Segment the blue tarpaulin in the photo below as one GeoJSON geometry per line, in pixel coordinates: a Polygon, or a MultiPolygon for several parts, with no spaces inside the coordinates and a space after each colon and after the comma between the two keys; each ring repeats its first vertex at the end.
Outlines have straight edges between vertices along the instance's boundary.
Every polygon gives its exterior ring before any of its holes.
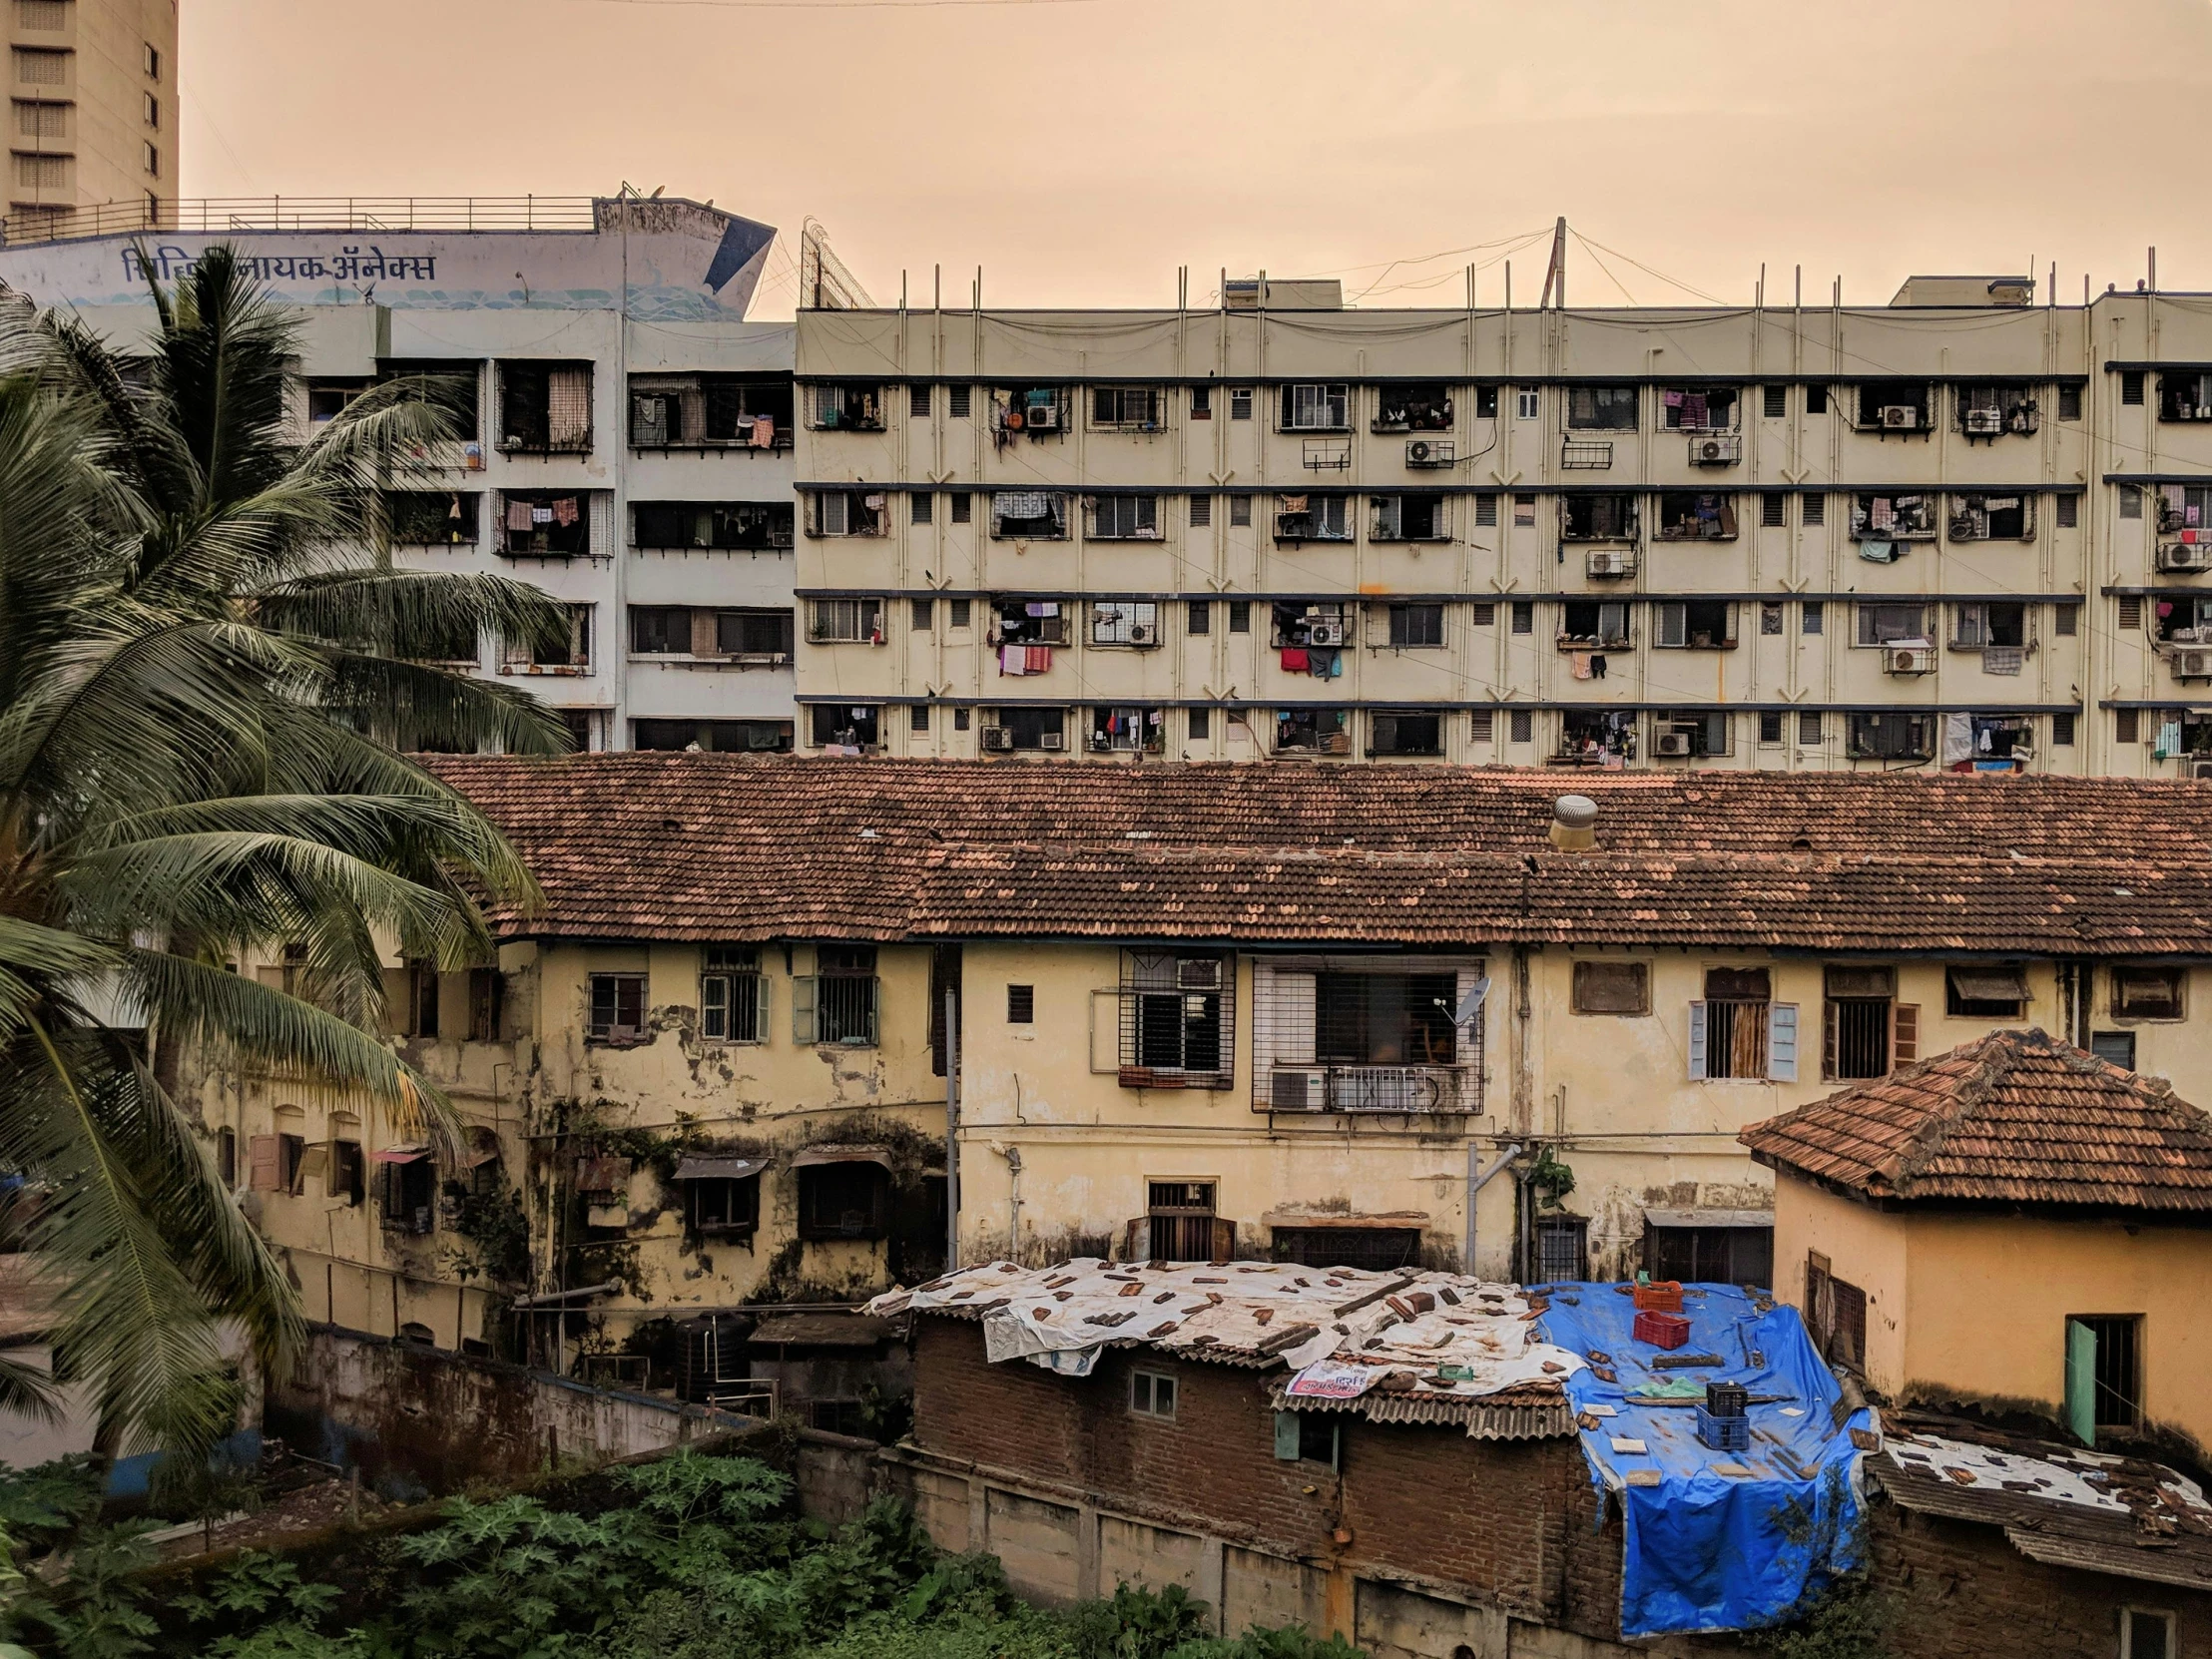
{"type": "Polygon", "coordinates": [[[1580,1442],[1597,1487],[1620,1495],[1625,1515],[1621,1627],[1624,1637],[1754,1628],[1787,1622],[1835,1575],[1856,1565],[1858,1546],[1857,1450],[1847,1429],[1875,1427],[1872,1411],[1862,1407],[1839,1425],[1832,1410],[1841,1391],[1792,1307],[1761,1307],[1740,1289],[1721,1285],[1684,1286],[1683,1314],[1691,1321],[1691,1340],[1676,1355],[1718,1357],[1720,1365],[1661,1369],[1651,1364],[1669,1352],[1633,1339],[1634,1310],[1627,1284],[1549,1286],[1541,1327],[1548,1341],[1585,1356],[1594,1366],[1566,1378],[1566,1391],[1584,1425],[1580,1442]],[[1749,1406],[1749,1450],[1711,1450],[1698,1437],[1695,1404],[1710,1381],[1742,1383],[1757,1402],[1749,1406]],[[1670,1388],[1679,1404],[1638,1401],[1670,1388]],[[1645,1452],[1615,1449],[1615,1437],[1642,1442],[1645,1452]]]}

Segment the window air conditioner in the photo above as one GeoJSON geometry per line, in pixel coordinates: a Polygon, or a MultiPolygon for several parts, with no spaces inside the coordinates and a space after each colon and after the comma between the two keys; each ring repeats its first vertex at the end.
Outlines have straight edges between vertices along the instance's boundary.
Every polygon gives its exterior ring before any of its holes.
{"type": "Polygon", "coordinates": [[[1056,406],[1045,404],[1028,406],[1024,411],[1024,429],[1031,432],[1056,430],[1060,413],[1056,406]]]}
{"type": "Polygon", "coordinates": [[[1132,623],[1128,632],[1128,643],[1133,646],[1150,646],[1157,643],[1157,625],[1146,623],[1132,623]]]}
{"type": "Polygon", "coordinates": [[[1919,423],[1918,410],[1912,406],[1883,406],[1879,412],[1881,426],[1886,429],[1916,429],[1919,423]]]}
{"type": "Polygon", "coordinates": [[[2004,429],[2004,415],[1997,409],[1969,408],[1964,414],[1964,431],[1970,435],[1999,435],[2004,429]]]}
{"type": "Polygon", "coordinates": [[[1739,434],[1717,434],[1692,437],[1689,442],[1688,455],[1690,464],[1702,466],[1731,465],[1742,460],[1742,440],[1739,434]]]}
{"type": "Polygon", "coordinates": [[[1452,441],[1429,439],[1418,439],[1407,442],[1405,455],[1406,466],[1414,468],[1431,468],[1451,466],[1455,459],[1455,445],[1452,441]]]}
{"type": "Polygon", "coordinates": [[[2177,543],[2162,544],[2157,550],[2155,560],[2158,570],[2168,572],[2201,572],[2212,568],[2212,543],[2177,543]]]}
{"type": "Polygon", "coordinates": [[[1590,550],[1585,554],[1586,574],[1592,578],[1621,578],[1634,576],[1636,567],[1635,553],[1627,550],[1590,550]]]}
{"type": "Polygon", "coordinates": [[[1184,991],[1204,991],[1219,990],[1223,982],[1223,963],[1217,958],[1184,958],[1177,962],[1177,987],[1184,991]]]}
{"type": "Polygon", "coordinates": [[[1344,624],[1334,621],[1325,622],[1318,621],[1308,624],[1308,644],[1318,647],[1341,647],[1344,642],[1344,624]]]}
{"type": "Polygon", "coordinates": [[[1040,735],[1039,748],[1046,751],[1062,751],[1065,746],[1064,734],[1055,732],[1047,732],[1040,735]]]}
{"type": "Polygon", "coordinates": [[[2172,657],[2173,673],[2177,679],[2212,679],[2212,650],[2202,649],[2193,649],[2176,652],[2172,657]]]}
{"type": "Polygon", "coordinates": [[[985,727],[982,734],[983,748],[987,751],[1012,751],[1014,735],[1010,728],[1000,727],[985,727]]]}
{"type": "Polygon", "coordinates": [[[1931,646],[1893,646],[1885,648],[1884,659],[1885,672],[1894,675],[1921,675],[1933,672],[1935,668],[1935,653],[1931,646]]]}
{"type": "Polygon", "coordinates": [[[1270,1108],[1277,1111],[1321,1111],[1326,1109],[1328,1073],[1324,1068],[1300,1069],[1277,1068],[1271,1074],[1270,1108]]]}

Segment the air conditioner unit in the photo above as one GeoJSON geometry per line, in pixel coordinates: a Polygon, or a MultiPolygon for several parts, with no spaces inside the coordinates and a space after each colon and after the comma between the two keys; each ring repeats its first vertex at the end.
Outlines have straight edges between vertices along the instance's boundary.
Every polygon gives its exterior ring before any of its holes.
{"type": "Polygon", "coordinates": [[[1276,1068],[1271,1075],[1270,1108],[1277,1111],[1321,1111],[1326,1109],[1328,1074],[1325,1068],[1297,1069],[1276,1068]]]}
{"type": "Polygon", "coordinates": [[[1592,578],[1619,578],[1632,577],[1636,570],[1636,554],[1630,550],[1589,550],[1585,556],[1586,575],[1592,578]]]}
{"type": "Polygon", "coordinates": [[[1157,644],[1157,628],[1155,624],[1143,623],[1132,623],[1128,633],[1128,643],[1134,646],[1150,646],[1157,644]]]}
{"type": "Polygon", "coordinates": [[[2212,779],[2212,761],[2200,761],[2191,762],[2190,776],[2194,779],[2201,780],[2212,779]]]}
{"type": "Polygon", "coordinates": [[[1916,429],[1919,424],[1919,412],[1914,406],[1884,406],[1879,411],[1880,425],[1886,429],[1916,429]]]}
{"type": "Polygon", "coordinates": [[[1936,667],[1934,648],[1927,646],[1894,646],[1885,649],[1884,660],[1885,672],[1894,675],[1921,675],[1932,673],[1936,667]]]}
{"type": "Polygon", "coordinates": [[[1039,746],[1042,751],[1062,751],[1065,747],[1064,735],[1056,732],[1047,732],[1040,735],[1039,746]]]}
{"type": "Polygon", "coordinates": [[[1014,734],[1010,728],[1000,727],[985,727],[982,733],[982,746],[987,751],[1011,751],[1014,746],[1014,734]]]}
{"type": "Polygon", "coordinates": [[[1031,432],[1056,430],[1059,422],[1059,409],[1052,405],[1031,405],[1023,411],[1024,429],[1031,432]]]}
{"type": "Polygon", "coordinates": [[[1319,647],[1341,647],[1344,642],[1344,623],[1336,621],[1315,621],[1308,625],[1308,645],[1319,647]]]}
{"type": "Polygon", "coordinates": [[[1691,758],[1693,751],[1693,740],[1689,733],[1677,731],[1663,731],[1655,736],[1653,746],[1654,755],[1660,758],[1691,758]]]}
{"type": "Polygon", "coordinates": [[[2177,543],[2159,545],[2155,557],[2156,569],[2165,572],[2202,572],[2212,568],[2212,543],[2177,543]]]}
{"type": "Polygon", "coordinates": [[[1455,443],[1447,440],[1417,439],[1407,442],[1405,456],[1406,466],[1414,468],[1433,468],[1453,465],[1455,460],[1455,443]]]}
{"type": "Polygon", "coordinates": [[[1177,962],[1177,988],[1186,991],[1205,991],[1220,990],[1223,982],[1223,963],[1217,958],[1184,958],[1177,962]]]}
{"type": "Polygon", "coordinates": [[[1999,435],[2004,429],[2004,415],[1999,409],[1969,408],[1964,415],[1964,431],[1970,435],[1999,435]]]}
{"type": "Polygon", "coordinates": [[[2194,649],[2175,652],[2172,658],[2173,673],[2177,679],[2212,679],[2212,649],[2194,649]]]}
{"type": "Polygon", "coordinates": [[[1711,434],[1693,437],[1689,440],[1688,455],[1690,464],[1702,466],[1731,465],[1742,460],[1742,438],[1735,434],[1711,434]]]}

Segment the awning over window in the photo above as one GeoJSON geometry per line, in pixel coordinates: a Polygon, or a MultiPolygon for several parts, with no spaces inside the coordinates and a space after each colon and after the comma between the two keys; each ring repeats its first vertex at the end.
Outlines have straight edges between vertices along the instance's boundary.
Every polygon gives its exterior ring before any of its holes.
{"type": "Polygon", "coordinates": [[[1951,987],[1960,999],[1999,1002],[2025,1002],[2029,995],[2024,967],[2017,964],[1976,964],[1950,967],[1948,971],[1951,987]]]}
{"type": "Polygon", "coordinates": [[[1661,1228],[1773,1228],[1776,1214],[1770,1210],[1675,1209],[1647,1208],[1642,1212],[1647,1226],[1661,1228]]]}
{"type": "Polygon", "coordinates": [[[675,1175],[675,1180],[682,1181],[718,1179],[743,1179],[758,1175],[769,1166],[770,1160],[762,1158],[722,1157],[686,1157],[679,1161],[675,1175]]]}
{"type": "Polygon", "coordinates": [[[381,1149],[374,1154],[374,1160],[379,1163],[408,1164],[431,1156],[428,1145],[410,1144],[381,1149]]]}
{"type": "Polygon", "coordinates": [[[804,1149],[794,1156],[792,1163],[794,1168],[843,1163],[873,1163],[889,1169],[891,1163],[889,1149],[873,1145],[851,1145],[847,1146],[821,1146],[804,1149]]]}

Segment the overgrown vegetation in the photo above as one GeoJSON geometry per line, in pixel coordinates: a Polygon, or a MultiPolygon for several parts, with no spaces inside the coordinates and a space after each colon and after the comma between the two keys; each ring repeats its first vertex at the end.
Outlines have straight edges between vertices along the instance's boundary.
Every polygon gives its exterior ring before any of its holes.
{"type": "Polygon", "coordinates": [[[170,1655],[231,1659],[1361,1659],[1354,1648],[1295,1629],[1253,1630],[1231,1639],[1206,1636],[1207,1608],[1177,1588],[1160,1594],[1130,1588],[1064,1613],[1033,1609],[1011,1596],[995,1558],[941,1556],[903,1508],[885,1499],[834,1532],[797,1516],[792,1479],[762,1459],[685,1450],[651,1463],[618,1468],[550,1496],[454,1499],[433,1527],[286,1558],[249,1553],[188,1583],[142,1575],[154,1554],[140,1535],[150,1522],[106,1530],[92,1525],[79,1471],[47,1471],[0,1486],[0,1514],[21,1544],[67,1550],[67,1571],[30,1574],[6,1591],[0,1633],[45,1659],[118,1659],[170,1655]]]}

